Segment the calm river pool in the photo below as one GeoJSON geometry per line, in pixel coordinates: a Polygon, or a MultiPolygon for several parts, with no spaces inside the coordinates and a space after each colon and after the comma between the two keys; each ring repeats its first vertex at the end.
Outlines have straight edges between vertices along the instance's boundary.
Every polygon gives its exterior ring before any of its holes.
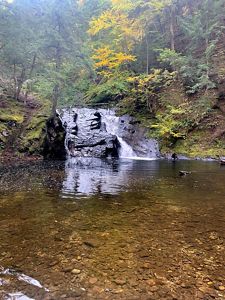
{"type": "Polygon", "coordinates": [[[151,161],[119,160],[111,161],[88,160],[81,162],[42,162],[18,166],[0,167],[0,299],[40,300],[49,299],[138,299],[225,299],[225,169],[216,162],[188,161],[179,161],[175,163],[168,161],[151,161]],[[178,176],[181,169],[192,173],[185,176],[178,176]]]}

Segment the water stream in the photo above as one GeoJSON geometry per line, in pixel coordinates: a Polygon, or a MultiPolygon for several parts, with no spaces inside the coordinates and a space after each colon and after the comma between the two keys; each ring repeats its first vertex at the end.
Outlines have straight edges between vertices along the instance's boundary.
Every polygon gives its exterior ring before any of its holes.
{"type": "Polygon", "coordinates": [[[47,162],[18,166],[0,166],[0,299],[20,300],[75,299],[169,299],[225,299],[225,233],[224,229],[225,219],[225,169],[215,162],[181,161],[174,163],[162,160],[142,161],[123,159],[102,160],[90,158],[71,159],[66,162],[47,162]],[[179,176],[179,170],[186,170],[192,173],[183,177],[179,176]]]}

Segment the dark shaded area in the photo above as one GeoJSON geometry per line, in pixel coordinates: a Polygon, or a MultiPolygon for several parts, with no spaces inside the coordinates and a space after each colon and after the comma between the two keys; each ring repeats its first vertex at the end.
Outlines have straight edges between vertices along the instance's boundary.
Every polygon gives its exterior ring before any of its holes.
{"type": "Polygon", "coordinates": [[[46,124],[46,135],[44,140],[42,156],[43,154],[44,158],[45,159],[54,159],[63,160],[66,158],[65,141],[66,132],[59,117],[57,116],[49,118],[46,124]]]}

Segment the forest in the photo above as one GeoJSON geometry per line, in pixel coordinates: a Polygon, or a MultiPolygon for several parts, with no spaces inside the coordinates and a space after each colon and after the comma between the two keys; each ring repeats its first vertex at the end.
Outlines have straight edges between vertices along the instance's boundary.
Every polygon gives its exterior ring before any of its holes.
{"type": "Polygon", "coordinates": [[[225,299],[225,102],[225,0],[0,0],[0,300],[212,300],[225,299]]]}
{"type": "Polygon", "coordinates": [[[46,120],[50,115],[54,115],[57,107],[104,105],[117,108],[119,114],[129,113],[137,118],[149,131],[149,136],[159,139],[162,153],[173,151],[189,156],[218,157],[225,154],[225,144],[224,140],[225,130],[225,68],[224,64],[225,52],[225,4],[223,0],[82,0],[48,0],[0,0],[0,99],[2,103],[0,107],[0,147],[4,152],[11,129],[7,128],[6,121],[12,121],[23,125],[23,137],[17,146],[20,153],[28,152],[37,153],[46,120]],[[32,120],[26,120],[27,109],[30,105],[37,109],[32,120]]]}

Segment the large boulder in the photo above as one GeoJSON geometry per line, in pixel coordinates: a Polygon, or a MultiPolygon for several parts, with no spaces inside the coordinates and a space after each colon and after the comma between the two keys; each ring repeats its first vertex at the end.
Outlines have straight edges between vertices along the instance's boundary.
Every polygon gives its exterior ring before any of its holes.
{"type": "Polygon", "coordinates": [[[68,140],[68,150],[71,156],[76,157],[94,157],[101,158],[114,157],[118,157],[119,153],[118,154],[119,145],[120,147],[117,137],[114,135],[108,134],[107,132],[104,132],[96,134],[95,133],[91,136],[86,137],[88,138],[78,137],[76,139],[68,140]]]}
{"type": "Polygon", "coordinates": [[[81,108],[83,109],[73,109],[63,110],[61,116],[64,128],[65,128],[67,133],[66,138],[66,149],[69,156],[74,157],[93,157],[97,158],[118,157],[119,153],[120,144],[118,140],[116,135],[113,134],[106,130],[106,125],[102,117],[101,112],[91,109],[81,108]]]}
{"type": "Polygon", "coordinates": [[[118,134],[123,138],[124,142],[125,141],[130,145],[136,154],[140,157],[144,157],[153,158],[157,157],[160,158],[161,156],[159,149],[159,145],[157,141],[154,139],[148,137],[148,130],[146,127],[142,126],[141,122],[136,120],[134,117],[128,115],[124,115],[119,118],[118,134]]]}
{"type": "Polygon", "coordinates": [[[46,132],[43,145],[43,149],[42,153],[45,159],[53,159],[64,160],[66,157],[65,142],[66,132],[62,124],[62,123],[61,119],[57,116],[56,117],[52,117],[47,120],[46,127],[46,132]]]}

